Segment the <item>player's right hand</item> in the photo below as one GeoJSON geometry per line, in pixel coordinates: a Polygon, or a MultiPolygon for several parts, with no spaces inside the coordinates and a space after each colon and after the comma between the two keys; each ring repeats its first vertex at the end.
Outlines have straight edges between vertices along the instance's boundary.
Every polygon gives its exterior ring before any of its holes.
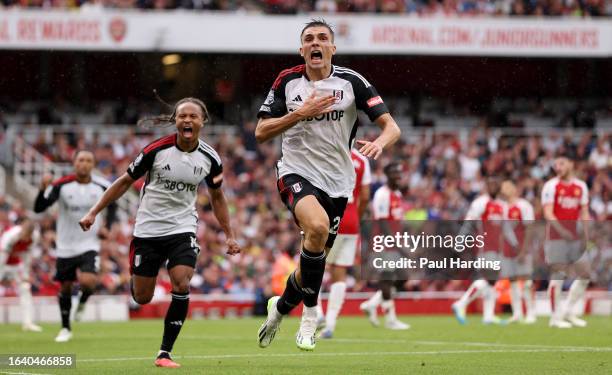
{"type": "Polygon", "coordinates": [[[229,238],[226,240],[226,244],[228,248],[227,253],[228,254],[233,256],[234,255],[238,254],[242,251],[241,250],[240,246],[236,240],[232,238],[229,238]]]}
{"type": "Polygon", "coordinates": [[[332,107],[336,100],[334,96],[330,95],[321,97],[316,97],[316,90],[314,90],[312,94],[307,98],[302,106],[296,111],[302,118],[315,117],[332,111],[332,107]]]}
{"type": "Polygon", "coordinates": [[[40,186],[40,190],[46,190],[46,188],[50,185],[53,180],[53,176],[50,174],[44,174],[41,180],[40,186]]]}
{"type": "Polygon", "coordinates": [[[87,213],[79,222],[80,228],[84,231],[88,231],[94,223],[95,221],[95,215],[91,213],[87,213]]]}

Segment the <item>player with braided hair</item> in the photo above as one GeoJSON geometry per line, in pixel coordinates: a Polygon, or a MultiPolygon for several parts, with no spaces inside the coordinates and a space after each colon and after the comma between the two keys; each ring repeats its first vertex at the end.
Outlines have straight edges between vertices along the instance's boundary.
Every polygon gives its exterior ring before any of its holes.
{"type": "Polygon", "coordinates": [[[88,230],[94,223],[96,215],[105,207],[122,196],[137,179],[146,176],[137,213],[133,240],[130,247],[130,263],[132,296],[139,305],[149,303],[153,296],[159,267],[166,264],[172,285],[172,301],[165,316],[163,339],[155,364],[159,367],[177,368],[181,366],[171,359],[170,353],[187,316],[189,301],[189,286],[200,250],[195,236],[197,225],[196,200],[198,185],[204,180],[207,184],[213,210],[226,237],[227,253],[231,255],[239,253],[240,249],[231,227],[227,203],[221,187],[223,179],[221,159],[215,150],[199,138],[200,131],[209,118],[205,104],[197,98],[183,98],[175,104],[171,115],[161,115],[140,120],[138,124],[145,127],[175,124],[176,133],[162,137],[147,145],[130,165],[125,173],[111,185],[107,191],[79,222],[83,230],[88,230]]]}

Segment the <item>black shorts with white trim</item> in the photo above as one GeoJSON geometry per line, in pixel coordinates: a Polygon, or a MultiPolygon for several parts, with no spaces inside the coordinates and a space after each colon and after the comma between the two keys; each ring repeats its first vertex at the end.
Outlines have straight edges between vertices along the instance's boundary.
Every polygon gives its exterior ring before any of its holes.
{"type": "Polygon", "coordinates": [[[54,279],[59,282],[68,281],[76,281],[77,277],[77,269],[81,272],[92,273],[97,274],[99,270],[99,263],[100,263],[98,251],[91,250],[76,256],[67,258],[57,258],[56,263],[56,273],[54,279]]]}
{"type": "Polygon", "coordinates": [[[178,265],[184,265],[195,268],[196,263],[200,250],[194,233],[180,233],[165,236],[145,238],[134,237],[131,243],[129,256],[130,264],[130,274],[135,275],[149,277],[156,277],[161,266],[165,263],[168,270],[178,265]]]}

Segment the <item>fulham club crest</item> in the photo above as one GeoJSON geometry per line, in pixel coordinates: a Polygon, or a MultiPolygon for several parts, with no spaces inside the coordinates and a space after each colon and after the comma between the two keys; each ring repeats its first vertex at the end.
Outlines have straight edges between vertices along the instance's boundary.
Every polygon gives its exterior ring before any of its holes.
{"type": "Polygon", "coordinates": [[[339,103],[342,101],[343,97],[343,90],[333,90],[333,96],[335,97],[336,101],[334,102],[339,103]]]}
{"type": "Polygon", "coordinates": [[[298,193],[302,190],[302,186],[301,182],[297,182],[291,186],[291,188],[294,193],[298,193]]]}

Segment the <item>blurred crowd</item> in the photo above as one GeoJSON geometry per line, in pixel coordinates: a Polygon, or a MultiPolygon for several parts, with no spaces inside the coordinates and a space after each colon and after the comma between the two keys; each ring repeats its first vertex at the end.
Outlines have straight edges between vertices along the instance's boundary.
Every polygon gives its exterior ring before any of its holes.
{"type": "Polygon", "coordinates": [[[304,1],[292,0],[1,0],[4,6],[34,7],[43,8],[80,8],[94,9],[101,8],[176,9],[216,10],[221,11],[250,12],[276,14],[293,14],[313,12],[326,13],[402,13],[429,16],[486,15],[517,15],[591,17],[611,15],[612,7],[609,0],[308,0],[304,1]]]}
{"type": "MultiPolygon", "coordinates": [[[[540,194],[543,183],[552,176],[551,166],[555,156],[563,154],[576,159],[576,175],[587,182],[590,189],[590,212],[597,221],[612,220],[612,134],[598,134],[588,131],[580,133],[552,131],[542,136],[510,135],[483,126],[465,132],[453,131],[446,132],[422,131],[407,135],[377,161],[372,161],[373,186],[372,193],[385,182],[383,167],[392,160],[401,161],[404,169],[403,187],[407,220],[459,220],[463,218],[471,201],[484,190],[484,177],[488,175],[502,176],[515,181],[522,196],[531,201],[536,209],[536,218],[542,218],[540,194]]],[[[222,134],[209,141],[222,157],[224,165],[224,191],[228,199],[231,217],[243,248],[242,255],[231,257],[225,255],[224,237],[211,210],[205,186],[200,187],[197,202],[200,224],[197,235],[201,251],[192,285],[193,292],[232,295],[237,299],[254,297],[261,300],[270,295],[282,291],[286,277],[295,267],[295,256],[300,244],[299,231],[277,195],[273,167],[279,155],[279,146],[273,142],[257,145],[254,136],[254,123],[248,122],[234,135],[222,134]]],[[[31,145],[51,161],[68,163],[75,148],[83,148],[95,151],[99,170],[111,181],[121,175],[135,156],[154,136],[145,131],[132,129],[120,136],[108,137],[102,142],[98,137],[88,140],[77,130],[68,134],[58,132],[51,143],[42,137],[31,145]]],[[[103,239],[101,254],[101,276],[100,289],[105,293],[125,293],[128,289],[129,270],[127,257],[134,219],[111,224],[109,235],[103,239]]],[[[54,262],[55,219],[52,212],[39,217],[42,239],[37,251],[33,272],[33,286],[36,294],[55,295],[58,286],[53,282],[54,262]]],[[[400,289],[419,291],[438,290],[463,290],[463,282],[438,282],[412,281],[399,286],[400,289]]],[[[13,219],[27,212],[20,202],[9,203],[0,196],[0,226],[8,227],[13,219]]],[[[367,290],[371,285],[360,281],[356,267],[349,279],[349,291],[367,290]]],[[[170,290],[168,275],[162,270],[158,293],[163,294],[170,290]]],[[[604,265],[603,274],[596,274],[595,279],[611,280],[610,265],[604,265]]],[[[15,291],[6,282],[0,294],[9,295],[15,291]]],[[[366,129],[363,136],[371,139],[378,132],[366,129]]]]}

